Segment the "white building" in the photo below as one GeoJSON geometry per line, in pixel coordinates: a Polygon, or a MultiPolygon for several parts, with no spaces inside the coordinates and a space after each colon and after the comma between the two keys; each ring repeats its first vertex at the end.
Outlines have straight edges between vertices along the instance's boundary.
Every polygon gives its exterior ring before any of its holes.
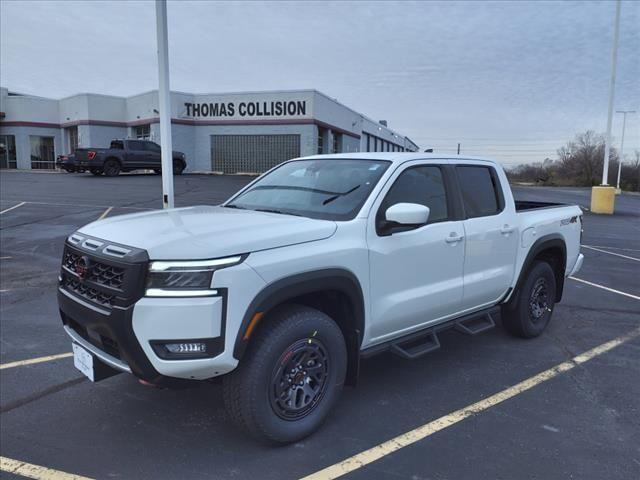
{"type": "MultiPolygon", "coordinates": [[[[316,90],[293,90],[287,91],[251,92],[216,94],[195,94],[171,92],[172,149],[186,153],[188,171],[211,171],[228,173],[261,172],[289,158],[319,153],[385,151],[416,151],[419,147],[408,138],[387,127],[384,121],[376,122],[316,90]]],[[[76,147],[108,147],[111,140],[117,138],[141,138],[159,141],[158,92],[153,91],[125,98],[96,94],[80,94],[58,100],[19,94],[0,88],[0,167],[5,168],[32,169],[53,168],[56,155],[72,153],[76,147]]]]}

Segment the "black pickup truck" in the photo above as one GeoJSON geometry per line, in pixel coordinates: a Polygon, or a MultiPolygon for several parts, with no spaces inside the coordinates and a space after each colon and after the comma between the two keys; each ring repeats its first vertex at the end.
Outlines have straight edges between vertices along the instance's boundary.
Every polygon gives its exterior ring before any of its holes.
{"type": "MultiPolygon", "coordinates": [[[[157,173],[161,173],[161,147],[154,142],[146,140],[124,140],[112,140],[109,148],[78,148],[75,152],[76,168],[81,171],[88,170],[95,175],[117,176],[121,172],[126,172],[141,169],[150,169],[157,173]]],[[[173,151],[173,173],[180,175],[186,167],[185,153],[173,151]]]]}

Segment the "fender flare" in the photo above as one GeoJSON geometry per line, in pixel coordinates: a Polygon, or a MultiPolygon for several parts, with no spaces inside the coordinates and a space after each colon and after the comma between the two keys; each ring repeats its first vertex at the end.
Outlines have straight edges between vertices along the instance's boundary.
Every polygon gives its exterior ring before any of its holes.
{"type": "Polygon", "coordinates": [[[356,335],[355,340],[359,349],[364,329],[364,297],[360,283],[356,276],[346,269],[330,268],[296,274],[278,280],[264,287],[252,300],[244,315],[236,337],[233,353],[234,358],[240,360],[244,354],[249,342],[243,338],[254,315],[259,312],[267,312],[273,308],[291,299],[302,295],[320,291],[337,290],[347,295],[353,308],[356,335]]]}
{"type": "MultiPolygon", "coordinates": [[[[528,252],[519,273],[518,279],[512,292],[517,292],[526,279],[526,275],[532,265],[535,258],[543,251],[550,248],[559,248],[562,254],[560,270],[556,272],[556,302],[561,301],[563,292],[567,257],[566,250],[566,244],[564,239],[560,234],[554,233],[541,237],[534,242],[528,252]]],[[[511,299],[510,297],[507,301],[511,299]]]]}

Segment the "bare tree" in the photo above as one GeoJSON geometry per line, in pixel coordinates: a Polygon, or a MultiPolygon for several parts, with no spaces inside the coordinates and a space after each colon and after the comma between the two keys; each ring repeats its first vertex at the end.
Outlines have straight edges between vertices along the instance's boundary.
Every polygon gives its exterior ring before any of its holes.
{"type": "MultiPolygon", "coordinates": [[[[586,186],[597,185],[602,173],[604,152],[605,148],[605,140],[604,135],[595,133],[594,131],[588,131],[577,135],[575,139],[569,142],[564,146],[558,149],[559,165],[558,171],[561,183],[568,183],[586,186]]],[[[609,174],[616,171],[618,159],[618,155],[616,150],[612,148],[610,151],[610,170],[609,174]]]]}

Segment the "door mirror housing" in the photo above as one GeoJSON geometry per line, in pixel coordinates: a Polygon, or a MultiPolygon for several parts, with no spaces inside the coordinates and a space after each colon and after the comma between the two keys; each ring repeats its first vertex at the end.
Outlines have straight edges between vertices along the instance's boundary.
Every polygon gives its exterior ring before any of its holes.
{"type": "Polygon", "coordinates": [[[429,208],[423,205],[412,203],[397,203],[388,208],[385,213],[385,220],[381,226],[390,235],[395,227],[406,227],[401,230],[406,230],[409,228],[416,228],[425,225],[428,220],[430,212],[429,208]]]}

